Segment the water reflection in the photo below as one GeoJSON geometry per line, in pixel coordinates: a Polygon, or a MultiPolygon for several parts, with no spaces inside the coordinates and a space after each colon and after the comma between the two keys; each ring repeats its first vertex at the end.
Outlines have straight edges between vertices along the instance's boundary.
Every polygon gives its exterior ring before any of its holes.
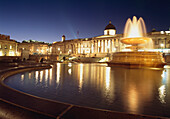
{"type": "Polygon", "coordinates": [[[59,63],[57,63],[57,74],[56,72],[57,76],[56,83],[59,83],[60,79],[60,72],[61,64],[59,63]]]}
{"type": "Polygon", "coordinates": [[[161,103],[166,103],[165,100],[166,93],[165,92],[165,85],[162,85],[159,89],[159,98],[161,103]]]}
{"type": "Polygon", "coordinates": [[[83,83],[83,64],[80,64],[79,67],[80,76],[78,77],[80,77],[79,80],[79,91],[81,92],[82,87],[83,83]]]}
{"type": "Polygon", "coordinates": [[[169,80],[170,76],[170,69],[160,70],[138,69],[128,69],[124,68],[108,67],[104,65],[94,64],[74,64],[70,63],[68,64],[64,64],[56,63],[52,69],[48,69],[39,71],[26,72],[21,74],[15,75],[8,80],[4,80],[6,84],[14,88],[39,96],[78,105],[87,106],[111,110],[127,112],[142,114],[161,115],[170,117],[170,111],[166,111],[170,109],[170,95],[169,90],[170,84],[169,80]],[[159,110],[167,110],[163,112],[159,110]],[[19,78],[16,77],[19,76],[19,78]]]}

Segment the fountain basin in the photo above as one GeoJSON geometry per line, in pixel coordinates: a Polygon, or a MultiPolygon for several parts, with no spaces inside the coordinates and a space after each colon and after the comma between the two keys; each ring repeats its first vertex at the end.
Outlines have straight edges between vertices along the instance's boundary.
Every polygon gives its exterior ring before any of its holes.
{"type": "Polygon", "coordinates": [[[142,52],[138,52],[132,51],[134,52],[117,52],[112,54],[112,59],[109,63],[108,61],[108,66],[123,66],[131,68],[142,68],[146,67],[159,68],[163,68],[165,64],[166,64],[162,55],[162,53],[158,52],[148,52],[146,51],[142,52]]]}
{"type": "Polygon", "coordinates": [[[123,43],[129,45],[133,45],[144,44],[150,41],[151,39],[152,38],[144,37],[132,37],[130,38],[124,38],[120,41],[123,43]]]}

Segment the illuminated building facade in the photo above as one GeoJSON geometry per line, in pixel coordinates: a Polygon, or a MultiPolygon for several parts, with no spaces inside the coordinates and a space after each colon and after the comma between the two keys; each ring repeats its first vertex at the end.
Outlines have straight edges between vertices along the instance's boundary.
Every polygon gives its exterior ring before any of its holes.
{"type": "MultiPolygon", "coordinates": [[[[126,51],[128,50],[124,48],[128,45],[126,45],[121,43],[120,41],[123,36],[123,34],[116,34],[116,29],[114,25],[110,21],[108,25],[105,27],[104,31],[104,35],[90,38],[79,39],[65,40],[65,36],[63,34],[62,39],[62,41],[52,43],[53,50],[52,48],[52,54],[57,55],[69,55],[75,56],[96,57],[101,57],[110,56],[112,53],[122,51],[126,51]]],[[[149,33],[148,32],[148,37],[152,38],[153,42],[154,49],[152,50],[159,51],[169,53],[170,53],[170,31],[163,31],[159,32],[153,31],[149,33]]]]}
{"type": "Polygon", "coordinates": [[[18,52],[17,54],[17,45],[18,43],[14,40],[10,39],[10,37],[11,36],[7,35],[0,34],[0,56],[17,56],[18,52]]]}
{"type": "Polygon", "coordinates": [[[166,52],[170,53],[170,30],[168,31],[157,31],[154,29],[153,28],[152,32],[148,33],[148,37],[152,38],[153,42],[154,49],[158,50],[159,51],[164,50],[164,52],[166,52]]]}
{"type": "Polygon", "coordinates": [[[23,41],[23,42],[18,44],[18,51],[21,53],[25,51],[26,51],[31,55],[37,55],[35,54],[39,55],[37,54],[42,55],[50,54],[52,49],[52,47],[50,47],[49,43],[46,43],[33,40],[31,40],[25,41],[27,40],[23,41]]]}
{"type": "Polygon", "coordinates": [[[66,55],[70,54],[74,56],[83,56],[81,55],[88,57],[95,57],[93,56],[99,57],[103,57],[110,54],[111,53],[119,51],[123,48],[124,45],[120,42],[120,38],[122,37],[122,34],[116,34],[116,30],[115,26],[111,24],[111,20],[108,25],[105,27],[104,31],[104,35],[96,37],[80,39],[66,40],[65,41],[65,37],[66,36],[62,37],[62,41],[58,42],[54,42],[52,45],[53,48],[52,53],[53,54],[61,54],[66,55]]]}

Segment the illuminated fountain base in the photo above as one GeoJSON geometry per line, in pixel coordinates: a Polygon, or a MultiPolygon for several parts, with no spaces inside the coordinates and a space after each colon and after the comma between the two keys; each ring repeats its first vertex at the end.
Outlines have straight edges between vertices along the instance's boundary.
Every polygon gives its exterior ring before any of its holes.
{"type": "Polygon", "coordinates": [[[136,37],[132,38],[125,38],[121,39],[121,42],[125,44],[132,45],[144,44],[152,40],[151,38],[143,37],[136,37]]]}
{"type": "Polygon", "coordinates": [[[117,52],[112,55],[112,60],[109,62],[108,63],[109,66],[123,66],[131,68],[143,68],[147,67],[158,68],[163,68],[166,63],[164,61],[164,57],[163,59],[162,53],[158,52],[138,52],[135,51],[131,52],[117,52]]]}

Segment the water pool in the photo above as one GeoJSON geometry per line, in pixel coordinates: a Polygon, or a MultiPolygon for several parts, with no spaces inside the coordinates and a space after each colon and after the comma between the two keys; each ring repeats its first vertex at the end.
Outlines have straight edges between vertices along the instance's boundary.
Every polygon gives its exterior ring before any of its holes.
{"type": "Polygon", "coordinates": [[[41,97],[59,101],[72,104],[90,107],[104,109],[137,114],[143,114],[159,116],[170,117],[170,68],[167,67],[163,70],[141,69],[133,69],[114,67],[109,67],[105,64],[74,64],[70,63],[66,64],[56,63],[51,69],[32,71],[20,73],[15,75],[11,76],[4,80],[5,84],[15,89],[34,95],[41,97]]]}

